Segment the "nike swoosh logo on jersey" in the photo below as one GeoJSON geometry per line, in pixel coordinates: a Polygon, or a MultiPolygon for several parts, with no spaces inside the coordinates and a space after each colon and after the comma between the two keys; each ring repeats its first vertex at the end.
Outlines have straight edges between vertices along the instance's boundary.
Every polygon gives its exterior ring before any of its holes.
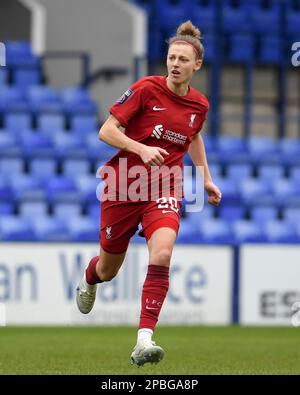
{"type": "Polygon", "coordinates": [[[161,108],[154,106],[153,109],[155,111],[162,111],[168,109],[166,108],[161,108]]]}
{"type": "Polygon", "coordinates": [[[162,213],[166,213],[173,212],[172,210],[162,210],[162,213]]]}

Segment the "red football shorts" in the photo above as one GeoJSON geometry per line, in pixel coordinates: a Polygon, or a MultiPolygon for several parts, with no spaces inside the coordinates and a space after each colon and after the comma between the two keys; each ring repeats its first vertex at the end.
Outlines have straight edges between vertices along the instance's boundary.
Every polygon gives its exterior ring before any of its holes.
{"type": "Polygon", "coordinates": [[[105,201],[101,203],[101,216],[100,239],[100,244],[104,251],[109,253],[120,254],[127,250],[130,239],[136,232],[141,222],[142,228],[139,233],[140,236],[144,236],[148,241],[155,230],[162,227],[173,228],[177,235],[179,227],[181,203],[175,197],[163,198],[152,201],[140,201],[136,202],[128,201],[105,201]]]}

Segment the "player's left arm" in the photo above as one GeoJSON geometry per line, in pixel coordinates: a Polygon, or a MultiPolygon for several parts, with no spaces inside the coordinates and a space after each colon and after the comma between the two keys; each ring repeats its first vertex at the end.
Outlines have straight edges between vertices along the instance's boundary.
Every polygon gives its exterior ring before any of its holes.
{"type": "Polygon", "coordinates": [[[189,147],[188,152],[195,166],[199,166],[200,174],[201,177],[204,178],[204,187],[208,195],[208,202],[214,206],[218,206],[221,200],[222,195],[220,190],[214,183],[211,176],[209,169],[204,143],[201,134],[197,133],[194,137],[189,147]]]}

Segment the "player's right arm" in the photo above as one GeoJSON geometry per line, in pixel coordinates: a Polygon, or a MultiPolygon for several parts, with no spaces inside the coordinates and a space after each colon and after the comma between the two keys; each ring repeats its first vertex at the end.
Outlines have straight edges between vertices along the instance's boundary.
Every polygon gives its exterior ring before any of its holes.
{"type": "Polygon", "coordinates": [[[104,123],[100,129],[99,134],[99,139],[108,144],[122,150],[133,153],[137,154],[142,160],[146,164],[150,166],[160,166],[164,161],[163,155],[168,155],[167,151],[159,147],[152,147],[138,142],[130,138],[123,133],[122,133],[120,129],[121,125],[117,118],[112,115],[110,115],[104,123]]]}

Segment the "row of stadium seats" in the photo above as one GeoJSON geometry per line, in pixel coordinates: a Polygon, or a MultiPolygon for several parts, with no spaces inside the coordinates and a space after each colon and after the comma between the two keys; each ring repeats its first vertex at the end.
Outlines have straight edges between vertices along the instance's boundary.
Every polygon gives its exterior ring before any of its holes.
{"type": "Polygon", "coordinates": [[[282,25],[286,26],[286,32],[291,33],[299,33],[300,4],[299,0],[221,0],[161,0],[157,1],[147,0],[133,0],[134,3],[140,6],[153,18],[155,23],[162,28],[169,29],[187,19],[193,18],[194,22],[198,25],[205,31],[213,30],[217,23],[220,23],[221,31],[233,31],[238,32],[249,31],[257,33],[272,32],[282,32],[282,25]]]}
{"type": "MultiPolygon", "coordinates": [[[[98,194],[103,186],[101,182],[93,175],[87,174],[75,175],[72,177],[63,175],[46,177],[39,178],[33,175],[20,175],[8,173],[2,176],[0,180],[0,199],[3,201],[11,201],[20,202],[26,200],[33,201],[38,200],[51,202],[49,203],[62,201],[71,202],[75,201],[80,202],[93,201],[96,197],[96,190],[98,187],[98,194]]],[[[300,183],[299,179],[289,179],[283,178],[272,180],[249,178],[238,180],[234,180],[226,178],[219,178],[215,177],[214,181],[222,191],[222,196],[223,204],[250,205],[254,202],[258,205],[271,205],[279,207],[283,207],[287,205],[300,205],[300,183]]],[[[185,180],[185,192],[186,196],[191,196],[192,192],[188,185],[187,177],[185,180]]]]}
{"type": "MultiPolygon", "coordinates": [[[[106,145],[102,144],[99,150],[99,159],[94,160],[83,158],[73,158],[67,157],[60,160],[53,158],[31,158],[27,160],[23,157],[18,157],[0,158],[0,176],[4,178],[8,174],[13,174],[17,176],[30,175],[40,178],[44,178],[62,174],[62,175],[76,178],[77,176],[91,174],[95,175],[97,171],[105,162],[105,160],[110,158],[117,150],[108,146],[105,152],[106,145]]],[[[213,178],[230,180],[234,182],[239,182],[246,179],[253,179],[261,182],[272,183],[277,180],[284,179],[291,181],[300,181],[300,165],[294,165],[286,168],[279,164],[261,164],[257,166],[253,166],[249,163],[238,164],[234,163],[223,166],[220,164],[210,164],[210,171],[213,178]]]]}
{"type": "MultiPolygon", "coordinates": [[[[258,36],[247,33],[227,34],[220,39],[217,34],[208,33],[204,33],[202,42],[204,46],[205,52],[204,58],[206,62],[210,62],[214,61],[218,58],[219,61],[224,60],[231,63],[248,62],[255,62],[259,64],[280,64],[283,60],[283,54],[288,54],[291,47],[291,43],[297,41],[297,37],[292,37],[286,40],[279,35],[264,34],[263,36],[258,36]]],[[[151,59],[163,59],[165,55],[164,38],[163,32],[157,31],[154,33],[150,33],[149,55],[151,59]]]]}
{"type": "MultiPolygon", "coordinates": [[[[186,219],[182,219],[178,238],[178,242],[191,243],[229,243],[231,244],[249,242],[261,242],[300,243],[300,224],[282,220],[268,220],[263,223],[245,219],[241,219],[231,222],[221,218],[214,219],[203,219],[197,222],[192,222],[186,219]]],[[[92,216],[79,216],[73,215],[69,217],[65,215],[53,216],[35,215],[31,216],[26,215],[22,216],[4,215],[0,217],[0,239],[4,241],[18,241],[22,240],[29,241],[98,241],[99,237],[99,219],[92,216]]],[[[142,241],[137,235],[132,239],[136,242],[142,241]]]]}
{"type": "MultiPolygon", "coordinates": [[[[0,153],[2,157],[13,156],[16,152],[18,156],[22,151],[25,156],[33,157],[39,154],[39,149],[42,154],[55,157],[57,152],[59,155],[67,155],[92,158],[106,159],[116,151],[98,141],[98,128],[96,118],[92,116],[82,115],[73,115],[71,122],[71,129],[64,129],[56,128],[55,125],[59,123],[59,119],[46,116],[41,116],[38,121],[41,129],[26,129],[27,123],[26,118],[8,118],[10,129],[0,129],[0,153]]],[[[300,164],[300,140],[289,138],[275,139],[259,137],[252,137],[248,139],[222,136],[216,139],[211,138],[204,134],[205,147],[211,164],[223,162],[234,163],[268,163],[289,165],[300,164]]],[[[186,164],[190,164],[189,158],[186,156],[186,164]]]]}
{"type": "Polygon", "coordinates": [[[173,36],[178,25],[184,20],[191,19],[194,24],[200,28],[203,34],[203,42],[206,49],[205,60],[214,62],[217,57],[223,56],[226,61],[235,62],[244,61],[279,64],[284,60],[283,53],[290,49],[292,42],[297,41],[300,30],[300,0],[254,0],[250,1],[244,0],[168,0],[157,1],[148,0],[131,0],[136,4],[144,9],[149,17],[149,41],[148,50],[151,60],[159,60],[165,56],[163,44],[166,38],[173,36]]]}
{"type": "MultiPolygon", "coordinates": [[[[237,220],[251,220],[263,225],[265,222],[273,220],[284,221],[296,225],[300,223],[300,205],[296,206],[287,206],[280,208],[270,205],[261,205],[251,202],[248,207],[240,204],[234,205],[231,201],[227,204],[223,204],[217,208],[206,204],[200,212],[192,213],[188,211],[182,212],[183,220],[193,225],[208,219],[215,219],[219,218],[229,223],[233,223],[237,220]]],[[[97,220],[100,216],[100,202],[95,198],[85,204],[81,201],[68,202],[62,201],[54,202],[50,204],[44,200],[30,201],[23,201],[16,205],[13,201],[0,201],[0,216],[20,215],[22,217],[51,216],[60,218],[69,217],[88,216],[97,220]]],[[[188,204],[185,200],[185,206],[188,204]]]]}
{"type": "Polygon", "coordinates": [[[18,86],[8,85],[1,86],[0,93],[0,113],[3,113],[7,111],[26,111],[31,112],[34,114],[38,112],[62,113],[71,114],[85,113],[96,115],[98,112],[98,106],[90,97],[88,91],[82,88],[68,87],[55,90],[55,89],[47,86],[31,84],[26,89],[22,89],[18,86]]]}

